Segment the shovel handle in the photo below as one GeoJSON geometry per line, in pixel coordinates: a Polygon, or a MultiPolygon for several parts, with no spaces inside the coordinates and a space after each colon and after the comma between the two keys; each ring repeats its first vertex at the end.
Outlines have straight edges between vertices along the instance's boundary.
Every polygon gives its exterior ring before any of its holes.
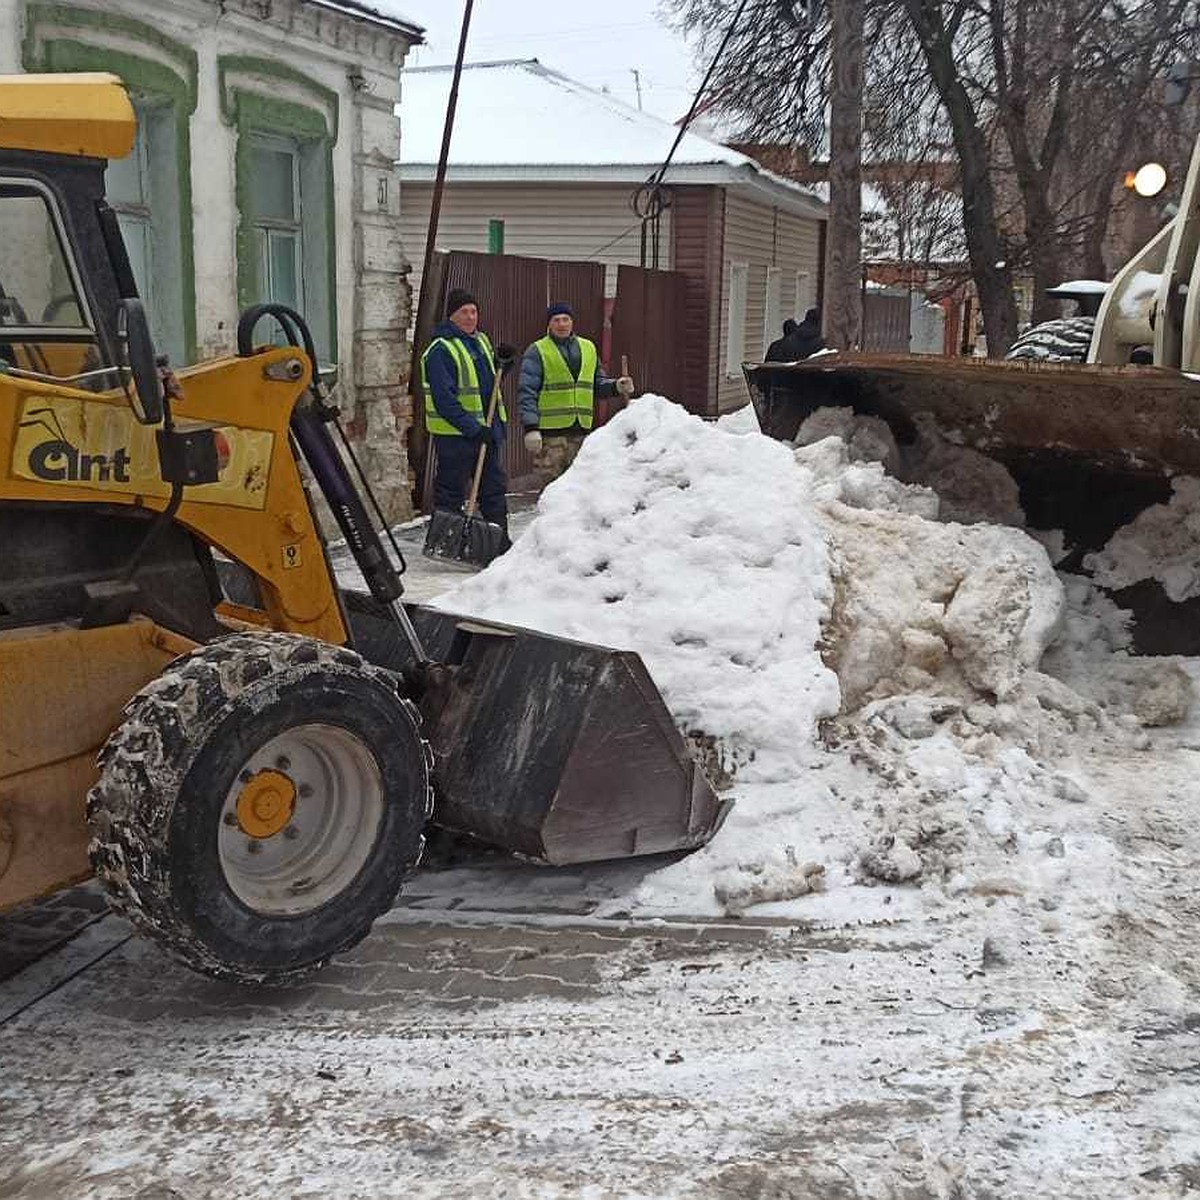
{"type": "Polygon", "coordinates": [[[472,482],[464,512],[469,519],[475,515],[485,461],[490,441],[492,424],[498,405],[501,388],[501,373],[499,364],[496,364],[493,385],[486,416],[484,431],[477,457],[472,482]]]}
{"type": "Polygon", "coordinates": [[[629,373],[628,356],[623,354],[621,357],[621,377],[628,377],[629,373]]]}

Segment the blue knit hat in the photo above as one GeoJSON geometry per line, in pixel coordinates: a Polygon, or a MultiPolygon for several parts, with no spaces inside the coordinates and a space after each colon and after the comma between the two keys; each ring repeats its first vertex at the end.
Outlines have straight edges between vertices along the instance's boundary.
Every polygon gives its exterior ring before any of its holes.
{"type": "Polygon", "coordinates": [[[573,319],[575,315],[571,306],[564,302],[556,302],[549,305],[547,309],[547,321],[557,316],[562,315],[568,316],[573,319]]]}

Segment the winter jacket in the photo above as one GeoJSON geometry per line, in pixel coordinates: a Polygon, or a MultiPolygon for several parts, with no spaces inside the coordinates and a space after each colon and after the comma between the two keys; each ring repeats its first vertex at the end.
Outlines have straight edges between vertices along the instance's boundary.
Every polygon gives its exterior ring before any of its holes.
{"type": "MultiPolygon", "coordinates": [[[[538,428],[540,421],[538,398],[543,386],[543,369],[541,357],[535,342],[526,349],[521,362],[518,391],[521,424],[527,429],[538,428]]],[[[573,335],[566,339],[552,338],[562,350],[566,363],[573,377],[578,379],[582,363],[582,359],[577,337],[573,335]]],[[[615,381],[606,376],[602,368],[598,366],[594,382],[593,398],[609,398],[616,395],[615,381]]]]}
{"type": "MultiPolygon", "coordinates": [[[[458,395],[458,371],[452,354],[443,346],[431,345],[424,358],[424,377],[438,415],[453,426],[463,437],[476,438],[483,432],[483,422],[463,407],[458,395]]],[[[465,347],[473,362],[479,381],[483,413],[485,414],[494,383],[495,373],[492,361],[478,336],[465,334],[447,320],[435,327],[431,339],[456,339],[465,347]]],[[[503,406],[499,404],[492,426],[492,436],[498,443],[503,441],[506,415],[503,406]]]]}
{"type": "Polygon", "coordinates": [[[773,342],[768,349],[763,361],[772,362],[792,362],[805,359],[825,347],[818,322],[807,318],[798,324],[790,320],[784,323],[784,337],[773,342]]]}

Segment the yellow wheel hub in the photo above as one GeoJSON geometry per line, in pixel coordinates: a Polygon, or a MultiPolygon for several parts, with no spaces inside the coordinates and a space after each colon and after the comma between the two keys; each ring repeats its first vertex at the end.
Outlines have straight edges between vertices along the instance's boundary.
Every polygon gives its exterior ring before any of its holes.
{"type": "Polygon", "coordinates": [[[297,792],[295,786],[287,776],[275,770],[264,770],[257,773],[245,783],[237,799],[237,815],[239,827],[249,836],[258,839],[267,839],[277,834],[290,822],[294,812],[297,792]]]}

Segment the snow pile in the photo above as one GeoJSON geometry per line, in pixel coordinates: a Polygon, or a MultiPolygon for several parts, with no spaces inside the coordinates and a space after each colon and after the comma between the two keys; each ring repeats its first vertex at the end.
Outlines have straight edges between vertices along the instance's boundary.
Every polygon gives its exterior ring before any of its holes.
{"type": "Polygon", "coordinates": [[[645,396],[588,439],[574,466],[544,493],[531,529],[507,556],[438,601],[442,608],[639,651],[681,729],[712,738],[733,778],[736,808],[714,842],[613,901],[612,910],[739,913],[754,905],[802,901],[806,911],[834,911],[858,882],[929,883],[953,891],[1050,886],[1061,823],[1048,814],[1086,799],[1084,789],[1059,763],[1069,738],[1106,720],[1098,703],[1036,669],[1064,624],[1065,594],[1041,544],[1012,527],[939,522],[936,494],[887,475],[888,438],[858,417],[843,432],[792,450],[768,439],[705,424],[667,401],[645,396]]]}
{"type": "Polygon", "coordinates": [[[795,442],[799,446],[811,445],[833,436],[846,442],[850,461],[879,462],[891,476],[925,489],[934,502],[918,510],[920,515],[965,523],[988,522],[1019,526],[1024,522],[1017,485],[1003,465],[977,451],[945,441],[930,414],[918,413],[913,419],[918,433],[913,445],[900,449],[889,426],[879,417],[858,415],[848,408],[826,407],[815,410],[801,425],[795,442]]]}
{"type": "Polygon", "coordinates": [[[849,442],[836,435],[798,447],[795,453],[796,462],[811,473],[813,500],[825,503],[839,502],[851,507],[905,513],[933,521],[939,517],[940,501],[935,492],[922,486],[902,483],[888,474],[883,466],[883,454],[875,455],[880,447],[870,443],[870,431],[865,439],[860,428],[849,442]],[[864,443],[870,447],[870,453],[864,453],[864,443]]]}
{"type": "Polygon", "coordinates": [[[1193,707],[1196,689],[1181,661],[1166,657],[1138,658],[1127,655],[1132,641],[1129,627],[1131,614],[1121,609],[1088,578],[1065,575],[1068,603],[1066,626],[1043,660],[1043,669],[1097,706],[1102,714],[1125,726],[1151,728],[1185,723],[1193,707]]]}
{"type": "Polygon", "coordinates": [[[913,692],[1005,699],[1015,693],[1027,673],[1036,667],[1063,617],[1063,590],[1042,547],[1020,531],[1001,526],[938,524],[911,514],[829,505],[824,520],[835,554],[837,588],[826,638],[848,710],[884,696],[913,692]]]}
{"type": "Polygon", "coordinates": [[[1102,586],[1120,589],[1145,580],[1159,580],[1171,601],[1181,602],[1200,595],[1200,478],[1178,477],[1172,480],[1172,497],[1168,504],[1152,506],[1144,511],[1130,524],[1117,531],[1101,551],[1087,556],[1083,562],[1102,586]]]}
{"type": "Polygon", "coordinates": [[[659,397],[641,397],[586,441],[573,467],[544,491],[533,525],[506,556],[437,601],[441,608],[639,652],[683,731],[716,739],[727,765],[744,781],[785,780],[815,754],[816,722],[838,710],[837,678],[823,665],[817,648],[833,592],[825,541],[815,519],[808,480],[785,446],[762,437],[732,436],[659,397]]]}
{"type": "Polygon", "coordinates": [[[716,427],[726,433],[736,435],[744,435],[761,432],[761,427],[755,410],[752,404],[748,404],[737,410],[720,416],[716,422],[716,427]]]}

